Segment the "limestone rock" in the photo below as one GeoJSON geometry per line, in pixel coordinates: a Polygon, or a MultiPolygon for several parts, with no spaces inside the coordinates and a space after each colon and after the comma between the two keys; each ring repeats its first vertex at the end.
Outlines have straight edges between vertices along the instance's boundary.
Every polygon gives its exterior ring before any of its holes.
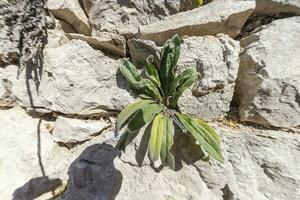
{"type": "Polygon", "coordinates": [[[91,34],[91,30],[89,24],[88,19],[80,5],[79,1],[77,0],[48,0],[47,2],[47,6],[48,8],[54,16],[58,18],[63,20],[71,25],[77,32],[85,35],[89,35],[91,34]]]}
{"type": "Polygon", "coordinates": [[[277,131],[266,130],[264,131],[248,128],[240,127],[240,129],[234,129],[222,128],[218,129],[222,136],[223,144],[222,148],[226,158],[225,166],[215,165],[212,168],[208,163],[197,162],[196,165],[204,181],[210,189],[216,193],[221,192],[222,196],[234,199],[260,199],[264,200],[273,199],[294,199],[299,195],[299,191],[295,190],[300,185],[300,174],[296,166],[300,164],[296,157],[299,156],[299,148],[297,151],[297,145],[299,145],[300,139],[299,135],[277,131]],[[289,160],[286,155],[288,155],[289,160]]]}
{"type": "Polygon", "coordinates": [[[300,36],[300,17],[293,17],[274,21],[270,24],[261,28],[255,33],[243,39],[241,43],[245,50],[241,55],[241,61],[236,90],[236,100],[239,105],[239,112],[241,120],[252,122],[264,125],[279,127],[296,127],[300,125],[300,102],[299,98],[300,84],[300,58],[299,60],[300,48],[299,42],[300,36]]]}
{"type": "Polygon", "coordinates": [[[179,107],[180,108],[182,112],[192,114],[209,121],[215,120],[227,116],[227,114],[230,110],[230,105],[234,91],[234,83],[232,83],[219,90],[215,91],[207,94],[203,96],[198,96],[193,94],[193,91],[190,90],[186,91],[180,99],[178,103],[179,107]]]}
{"type": "Polygon", "coordinates": [[[261,15],[272,15],[282,13],[288,13],[298,15],[300,15],[300,1],[298,0],[258,0],[256,1],[257,7],[256,5],[255,13],[261,15]]]}
{"type": "Polygon", "coordinates": [[[150,1],[146,0],[116,1],[106,0],[96,0],[92,1],[88,0],[83,0],[83,4],[88,14],[92,29],[92,35],[94,36],[101,37],[101,34],[104,32],[112,33],[126,36],[131,37],[138,32],[138,27],[140,24],[144,25],[158,20],[165,16],[173,14],[178,13],[179,9],[179,4],[180,0],[154,0],[150,1]]]}
{"type": "MultiPolygon", "coordinates": [[[[300,15],[300,1],[298,0],[233,0],[238,2],[243,1],[254,1],[256,2],[256,6],[254,12],[256,16],[266,16],[264,15],[273,16],[278,14],[282,14],[284,13],[294,15],[300,15]]],[[[229,0],[211,0],[215,2],[220,1],[231,1],[229,0]]],[[[186,0],[182,0],[184,1],[186,0]]]]}
{"type": "Polygon", "coordinates": [[[59,142],[66,144],[83,142],[89,140],[94,136],[95,136],[99,134],[104,130],[111,126],[110,125],[110,124],[103,120],[84,120],[61,117],[58,117],[55,123],[55,126],[53,132],[54,141],[59,142]]]}
{"type": "Polygon", "coordinates": [[[235,83],[239,67],[239,56],[240,48],[239,43],[226,36],[221,34],[216,37],[211,36],[199,37],[193,37],[185,39],[182,48],[182,52],[178,63],[181,68],[194,67],[199,74],[198,80],[194,85],[192,91],[187,91],[180,99],[178,103],[179,106],[182,111],[201,117],[207,120],[213,120],[225,116],[230,109],[231,100],[233,96],[235,83]]]}
{"type": "Polygon", "coordinates": [[[3,79],[0,85],[0,107],[5,107],[3,108],[12,107],[14,104],[15,100],[11,95],[10,86],[11,88],[11,83],[8,82],[4,80],[3,79]]]}
{"type": "Polygon", "coordinates": [[[88,141],[79,146],[73,148],[71,151],[64,147],[59,146],[53,141],[51,133],[53,129],[54,123],[45,119],[37,118],[33,118],[26,114],[23,109],[17,107],[7,110],[0,110],[0,159],[1,157],[0,166],[0,199],[14,199],[21,200],[36,199],[38,200],[51,199],[55,196],[60,194],[65,190],[68,177],[67,172],[72,162],[78,158],[81,153],[89,146],[101,143],[114,136],[113,132],[109,131],[105,134],[99,136],[95,136],[92,141],[88,141]]]}
{"type": "Polygon", "coordinates": [[[64,195],[64,199],[74,200],[95,199],[114,199],[118,193],[121,187],[122,183],[122,175],[120,171],[115,169],[114,164],[114,158],[120,154],[111,145],[105,144],[96,144],[89,147],[83,151],[79,158],[72,163],[68,171],[69,178],[68,183],[68,188],[64,195]]]}
{"type": "Polygon", "coordinates": [[[62,20],[58,20],[59,22],[59,26],[60,26],[62,31],[66,33],[76,33],[76,32],[72,26],[66,22],[62,20]]]}
{"type": "Polygon", "coordinates": [[[47,31],[48,36],[48,40],[47,43],[46,48],[49,48],[58,47],[69,42],[69,38],[65,35],[63,31],[56,29],[51,29],[47,31]]]}
{"type": "MultiPolygon", "coordinates": [[[[13,69],[9,67],[3,68],[0,67],[0,107],[6,108],[14,106],[16,101],[15,97],[12,92],[12,84],[13,84],[10,80],[17,76],[17,71],[11,70],[13,69]]],[[[17,69],[16,67],[15,69],[17,69]]]]}
{"type": "Polygon", "coordinates": [[[0,163],[1,167],[0,172],[0,199],[16,199],[21,200],[30,199],[34,199],[40,195],[47,192],[51,192],[53,189],[61,184],[60,180],[47,177],[49,171],[47,165],[44,165],[46,160],[51,154],[51,150],[54,144],[51,138],[51,135],[45,126],[50,123],[40,119],[34,119],[24,113],[23,109],[15,108],[8,110],[0,110],[0,159],[1,159],[0,163]]]}
{"type": "Polygon", "coordinates": [[[115,60],[104,55],[100,51],[96,51],[85,42],[80,40],[73,40],[65,44],[58,47],[44,49],[44,62],[43,69],[26,67],[26,70],[23,70],[18,78],[10,80],[13,84],[12,89],[13,94],[17,97],[19,103],[25,107],[47,112],[52,111],[68,114],[83,114],[106,113],[107,110],[120,110],[135,99],[126,90],[126,83],[123,78],[117,71],[121,60],[115,60]],[[41,70],[42,78],[40,81],[36,81],[31,74],[37,73],[37,70],[41,70]]]}
{"type": "MultiPolygon", "coordinates": [[[[192,90],[193,91],[188,91],[179,99],[179,106],[182,111],[185,112],[202,117],[207,120],[213,120],[225,116],[229,109],[230,103],[233,95],[235,82],[239,66],[239,56],[240,48],[239,43],[227,36],[220,33],[217,37],[212,36],[196,37],[191,37],[184,39],[184,42],[181,47],[181,52],[178,64],[178,70],[181,71],[189,67],[194,68],[199,73],[199,77],[192,90]]],[[[144,66],[145,58],[152,54],[157,55],[154,57],[159,57],[159,47],[156,46],[149,41],[139,40],[134,39],[129,42],[130,51],[133,62],[140,66],[144,66]]]]}
{"type": "Polygon", "coordinates": [[[69,41],[68,37],[66,37],[65,33],[75,33],[75,32],[71,26],[69,24],[62,20],[55,19],[53,15],[52,16],[50,19],[47,20],[51,21],[51,25],[47,30],[47,43],[45,46],[45,48],[49,48],[61,46],[69,41]]]}
{"type": "Polygon", "coordinates": [[[38,0],[34,1],[26,0],[23,1],[17,0],[7,2],[0,1],[0,64],[4,63],[7,64],[13,63],[17,63],[21,60],[21,64],[26,65],[34,59],[38,60],[37,56],[40,52],[46,38],[46,27],[47,25],[44,6],[45,2],[42,0],[38,0]]]}
{"type": "Polygon", "coordinates": [[[230,104],[234,91],[235,79],[236,81],[239,64],[239,54],[240,48],[239,43],[224,35],[219,35],[216,37],[211,36],[199,37],[193,37],[185,39],[182,48],[182,52],[179,61],[179,68],[185,68],[190,67],[195,68],[200,75],[193,88],[191,91],[187,91],[179,100],[178,105],[182,111],[201,117],[207,120],[213,120],[225,116],[229,110],[230,104]]]}
{"type": "Polygon", "coordinates": [[[18,7],[9,5],[7,2],[1,2],[0,5],[0,39],[1,37],[0,44],[0,63],[3,62],[8,62],[12,60],[17,60],[19,55],[19,47],[18,49],[20,35],[21,27],[22,26],[10,26],[4,22],[9,21],[11,21],[11,23],[16,23],[17,25],[17,22],[13,21],[13,17],[11,13],[17,13],[18,11],[18,7]]]}
{"type": "Polygon", "coordinates": [[[56,199],[75,200],[106,198],[115,197],[116,200],[127,199],[131,200],[138,199],[189,199],[220,200],[226,198],[247,200],[256,199],[266,200],[273,199],[295,200],[299,195],[299,191],[294,189],[300,187],[299,155],[300,135],[281,131],[259,130],[240,125],[238,129],[233,129],[213,124],[221,135],[222,141],[222,148],[226,164],[220,165],[212,160],[210,164],[199,161],[192,164],[189,160],[189,155],[185,155],[186,162],[179,171],[175,172],[167,168],[159,169],[154,169],[149,164],[145,164],[140,167],[135,164],[135,156],[126,156],[136,154],[138,150],[133,142],[119,158],[119,152],[112,147],[117,143],[112,130],[108,130],[86,142],[75,147],[71,150],[59,146],[51,140],[52,136],[49,131],[49,126],[53,126],[53,122],[30,117],[22,110],[18,108],[8,110],[0,110],[0,154],[1,162],[0,185],[0,199],[49,199],[53,196],[52,191],[56,194],[65,190],[64,194],[56,199]],[[68,186],[64,185],[68,179],[68,186]],[[6,184],[8,179],[10,184],[6,184]]]}
{"type": "MultiPolygon", "coordinates": [[[[217,129],[222,133],[223,146],[222,147],[224,153],[225,161],[225,165],[220,165],[213,161],[210,164],[199,161],[191,165],[184,164],[180,171],[174,172],[166,168],[154,170],[151,166],[147,164],[140,167],[134,164],[136,160],[123,160],[123,154],[120,159],[117,158],[118,152],[109,144],[98,144],[90,146],[84,150],[78,158],[71,165],[68,171],[69,179],[67,190],[60,199],[68,200],[75,199],[96,199],[100,196],[104,199],[112,197],[116,199],[150,199],[201,199],[208,200],[215,199],[220,200],[226,197],[233,199],[243,199],[247,200],[256,199],[268,200],[269,199],[286,199],[291,200],[297,198],[299,192],[294,188],[298,188],[300,184],[300,175],[297,167],[300,164],[296,157],[300,156],[297,147],[300,143],[300,139],[298,135],[291,134],[279,131],[262,131],[243,127],[240,129],[231,129],[222,127],[217,129]],[[289,155],[288,159],[285,155],[289,155]],[[135,187],[138,183],[139,187],[135,187]]],[[[125,154],[135,154],[138,148],[128,148],[125,154]]]]}
{"type": "Polygon", "coordinates": [[[126,54],[125,38],[130,38],[138,32],[138,26],[141,24],[147,24],[160,19],[164,16],[174,14],[179,12],[179,4],[180,0],[156,0],[152,1],[144,0],[118,1],[104,0],[80,0],[83,6],[85,11],[88,15],[92,30],[92,38],[84,38],[81,36],[76,36],[77,39],[83,39],[95,47],[113,54],[123,56],[126,54]]]}
{"type": "Polygon", "coordinates": [[[118,159],[112,160],[117,156],[117,152],[110,146],[101,144],[101,145],[93,146],[86,149],[77,161],[72,164],[69,170],[70,181],[67,190],[61,199],[67,200],[76,199],[96,199],[100,196],[104,199],[114,199],[118,200],[125,199],[158,199],[210,199],[214,200],[217,199],[212,192],[208,190],[203,181],[196,176],[197,172],[196,168],[185,168],[176,173],[170,170],[164,170],[158,173],[156,173],[149,165],[142,168],[136,166],[132,166],[124,163],[118,159]],[[137,183],[140,187],[135,187],[137,183]],[[81,177],[77,175],[81,173],[81,177]]]}
{"type": "Polygon", "coordinates": [[[116,35],[112,35],[112,34],[104,36],[104,34],[100,37],[85,36],[80,34],[72,34],[70,33],[65,35],[70,39],[77,39],[85,41],[93,47],[112,54],[124,57],[126,54],[126,43],[125,39],[121,36],[116,35]]]}
{"type": "Polygon", "coordinates": [[[168,39],[172,37],[173,35],[178,34],[181,36],[195,36],[214,35],[219,33],[223,33],[227,34],[232,37],[235,37],[239,34],[240,30],[248,18],[252,13],[255,6],[255,2],[250,1],[240,1],[238,2],[230,1],[228,2],[213,2],[206,5],[190,11],[184,12],[170,16],[166,17],[162,20],[148,25],[140,26],[138,36],[142,39],[152,40],[156,42],[156,44],[161,45],[168,39]]]}

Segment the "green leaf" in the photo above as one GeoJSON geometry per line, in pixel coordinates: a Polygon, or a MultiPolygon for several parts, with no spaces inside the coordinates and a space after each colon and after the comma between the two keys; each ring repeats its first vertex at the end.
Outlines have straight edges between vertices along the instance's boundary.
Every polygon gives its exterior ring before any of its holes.
{"type": "Polygon", "coordinates": [[[154,161],[158,160],[160,153],[161,147],[164,131],[165,126],[164,123],[164,117],[161,113],[157,115],[156,116],[153,121],[149,143],[149,156],[152,161],[154,161]]]}
{"type": "Polygon", "coordinates": [[[161,86],[161,84],[160,80],[159,75],[156,69],[153,65],[152,63],[153,59],[153,56],[149,56],[146,60],[146,73],[149,78],[159,87],[161,86]]]}
{"type": "Polygon", "coordinates": [[[164,117],[164,123],[165,127],[161,146],[161,150],[160,154],[162,163],[164,166],[168,166],[172,169],[175,170],[175,160],[173,155],[171,151],[172,146],[174,142],[173,140],[174,132],[174,128],[172,120],[168,117],[164,117]]]}
{"type": "Polygon", "coordinates": [[[125,148],[136,136],[139,132],[141,128],[142,128],[147,124],[151,122],[157,113],[161,112],[162,108],[162,106],[158,104],[149,104],[139,109],[130,120],[129,122],[117,145],[117,148],[121,150],[125,150],[125,148]]]}
{"type": "Polygon", "coordinates": [[[162,97],[157,86],[155,86],[153,82],[151,80],[147,79],[143,79],[143,80],[135,85],[136,91],[143,94],[143,93],[148,96],[153,98],[153,99],[161,101],[162,99],[162,97]]]}
{"type": "Polygon", "coordinates": [[[215,129],[211,127],[211,126],[201,119],[198,118],[196,119],[198,124],[207,130],[215,140],[219,146],[221,143],[221,141],[219,136],[215,130],[215,129]]]}
{"type": "Polygon", "coordinates": [[[191,87],[195,81],[196,77],[196,73],[192,68],[188,69],[179,74],[172,83],[171,89],[172,95],[172,100],[171,105],[172,107],[176,107],[179,99],[183,92],[191,87]]]}
{"type": "MultiPolygon", "coordinates": [[[[196,72],[192,69],[185,70],[176,77],[176,68],[180,53],[181,43],[182,42],[179,36],[175,35],[165,43],[161,51],[160,58],[160,62],[156,67],[153,63],[153,56],[149,56],[146,60],[146,76],[140,73],[138,69],[128,60],[124,60],[123,65],[120,66],[120,70],[128,82],[132,90],[144,99],[128,106],[119,114],[117,127],[118,131],[126,125],[117,145],[119,149],[125,150],[126,146],[134,139],[143,127],[147,125],[151,130],[149,137],[148,150],[149,156],[152,161],[156,161],[160,158],[163,165],[175,170],[175,159],[172,153],[172,147],[174,144],[174,126],[173,122],[177,124],[193,141],[194,146],[196,147],[194,152],[200,153],[196,159],[201,159],[205,161],[209,161],[210,156],[223,164],[224,160],[221,151],[221,142],[219,137],[215,130],[202,120],[185,115],[180,113],[172,114],[167,111],[168,109],[177,108],[178,101],[183,92],[192,86],[196,78],[196,72]],[[168,116],[164,113],[169,113],[168,116]]],[[[202,5],[202,0],[194,1],[202,5]]]]}
{"type": "Polygon", "coordinates": [[[190,68],[188,69],[187,69],[182,72],[176,77],[172,83],[172,89],[175,90],[181,85],[186,82],[186,80],[190,78],[191,76],[194,77],[196,76],[196,73],[194,69],[190,68]]]}
{"type": "Polygon", "coordinates": [[[224,163],[224,160],[221,151],[220,145],[215,139],[210,132],[198,123],[197,119],[193,119],[193,118],[187,115],[176,113],[176,115],[179,120],[182,124],[193,136],[196,140],[203,148],[208,154],[221,163],[224,163]]]}
{"type": "Polygon", "coordinates": [[[169,90],[169,85],[173,80],[175,76],[175,72],[180,53],[181,41],[180,37],[177,35],[175,35],[165,43],[162,49],[161,54],[161,60],[159,73],[161,80],[165,93],[166,94],[168,94],[169,90]]]}
{"type": "Polygon", "coordinates": [[[121,136],[116,146],[117,149],[125,152],[125,149],[128,144],[136,137],[139,131],[130,132],[128,129],[126,129],[121,136]]]}
{"type": "Polygon", "coordinates": [[[145,95],[152,98],[156,100],[161,100],[162,98],[158,88],[153,83],[151,80],[142,78],[140,74],[136,68],[131,62],[126,59],[125,59],[123,63],[124,64],[120,66],[120,70],[123,75],[127,80],[132,89],[138,94],[141,95],[139,94],[145,95]]]}
{"type": "Polygon", "coordinates": [[[202,155],[200,159],[205,162],[209,162],[210,160],[210,155],[206,155],[204,151],[200,145],[200,152],[201,150],[203,157],[202,155]]]}
{"type": "Polygon", "coordinates": [[[175,75],[176,66],[179,59],[181,47],[182,40],[181,39],[178,35],[176,35],[173,37],[174,49],[174,56],[172,62],[172,67],[171,65],[172,71],[172,75],[175,75]]]}
{"type": "Polygon", "coordinates": [[[124,64],[119,67],[121,68],[119,68],[124,77],[126,78],[130,85],[134,85],[137,82],[142,80],[142,78],[140,74],[136,68],[129,60],[125,59],[123,63],[124,64]]]}
{"type": "Polygon", "coordinates": [[[129,118],[130,117],[138,110],[143,107],[146,106],[151,103],[156,103],[152,100],[141,100],[131,104],[124,109],[122,111],[118,116],[117,121],[117,130],[121,130],[120,129],[125,123],[129,118]]]}

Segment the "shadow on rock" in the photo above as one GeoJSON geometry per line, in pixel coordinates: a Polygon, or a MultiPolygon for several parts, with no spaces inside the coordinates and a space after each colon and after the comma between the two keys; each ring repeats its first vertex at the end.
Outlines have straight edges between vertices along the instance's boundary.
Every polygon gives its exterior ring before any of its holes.
{"type": "Polygon", "coordinates": [[[37,126],[37,154],[39,166],[42,174],[42,176],[40,177],[30,179],[29,181],[19,188],[13,193],[13,200],[31,200],[35,199],[45,193],[52,192],[58,187],[62,185],[62,181],[59,179],[51,179],[47,176],[46,175],[44,166],[42,161],[41,148],[41,129],[42,119],[39,119],[37,126]]]}
{"type": "Polygon", "coordinates": [[[69,179],[67,189],[61,199],[68,200],[113,200],[117,195],[121,187],[123,178],[121,172],[114,167],[114,158],[118,156],[119,152],[113,148],[113,146],[106,144],[97,144],[89,147],[85,149],[81,155],[72,163],[68,171],[69,179]]]}
{"type": "Polygon", "coordinates": [[[172,151],[175,157],[176,167],[176,171],[178,171],[183,167],[183,163],[187,164],[188,165],[193,165],[198,161],[200,160],[205,162],[209,162],[209,156],[206,155],[200,145],[196,144],[196,140],[190,134],[186,134],[179,130],[175,133],[174,138],[174,144],[172,148],[172,151]]]}
{"type": "Polygon", "coordinates": [[[41,177],[35,178],[34,178],[29,181],[25,184],[16,190],[15,191],[13,194],[13,200],[31,200],[35,199],[45,193],[53,191],[56,188],[62,185],[62,181],[59,179],[50,179],[46,176],[41,177]]]}

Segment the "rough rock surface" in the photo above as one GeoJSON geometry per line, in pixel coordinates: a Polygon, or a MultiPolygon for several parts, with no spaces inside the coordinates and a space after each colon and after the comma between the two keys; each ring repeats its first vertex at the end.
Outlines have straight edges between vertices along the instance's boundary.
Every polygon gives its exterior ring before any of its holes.
{"type": "Polygon", "coordinates": [[[11,69],[9,68],[1,68],[0,66],[0,107],[1,107],[5,108],[14,106],[16,100],[13,94],[12,93],[12,84],[13,84],[10,80],[17,76],[16,71],[9,70],[11,69]]]}
{"type": "Polygon", "coordinates": [[[56,121],[54,126],[53,135],[54,141],[66,144],[78,143],[83,142],[89,140],[95,136],[101,134],[101,132],[110,127],[109,123],[103,120],[84,120],[61,117],[58,117],[56,121]]]}
{"type": "Polygon", "coordinates": [[[255,13],[261,15],[272,15],[282,13],[289,13],[293,14],[300,15],[300,1],[298,0],[258,0],[256,1],[257,7],[256,5],[255,13]]]}
{"type": "Polygon", "coordinates": [[[93,1],[84,1],[86,2],[90,2],[86,8],[88,14],[92,29],[92,36],[101,36],[102,33],[105,32],[113,33],[127,36],[131,36],[138,32],[138,26],[148,24],[158,20],[165,16],[173,14],[178,13],[179,9],[179,0],[150,0],[152,1],[144,0],[116,1],[107,0],[97,0],[93,1]]]}
{"type": "Polygon", "coordinates": [[[1,199],[50,199],[52,190],[56,194],[66,189],[64,183],[69,180],[66,192],[57,199],[75,200],[94,199],[116,197],[115,199],[126,199],[130,200],[141,199],[188,199],[221,200],[225,198],[246,200],[257,199],[265,200],[274,199],[295,200],[299,195],[299,191],[294,188],[300,188],[299,151],[300,139],[299,135],[278,131],[252,129],[242,126],[238,129],[216,127],[222,136],[225,164],[222,166],[212,161],[211,164],[200,162],[184,164],[179,171],[175,172],[166,168],[155,171],[150,165],[136,166],[134,156],[137,151],[133,144],[128,147],[126,153],[118,158],[119,153],[112,147],[116,142],[111,138],[114,134],[110,131],[105,132],[89,141],[70,150],[55,144],[51,139],[51,135],[47,129],[52,122],[32,118],[19,109],[0,110],[0,132],[8,134],[0,134],[0,152],[7,152],[0,154],[1,161],[0,186],[1,199]],[[6,180],[10,180],[9,185],[6,180]]]}
{"type": "MultiPolygon", "coordinates": [[[[266,15],[273,16],[279,14],[287,13],[295,15],[300,15],[300,1],[298,0],[233,0],[236,1],[251,1],[256,2],[256,6],[254,11],[255,15],[263,16],[266,15]]],[[[219,1],[223,1],[228,2],[228,0],[211,0],[215,2],[219,1]]],[[[184,3],[185,0],[183,0],[184,3]]]]}
{"type": "Polygon", "coordinates": [[[181,68],[194,67],[199,74],[199,77],[191,91],[187,91],[180,99],[178,103],[179,106],[182,111],[201,117],[207,120],[213,120],[225,116],[230,109],[230,105],[234,90],[235,83],[239,66],[239,55],[240,47],[239,43],[224,35],[221,34],[216,37],[211,36],[186,38],[182,47],[182,52],[179,61],[179,69],[181,68]]]}
{"type": "Polygon", "coordinates": [[[89,17],[89,21],[91,25],[92,31],[92,36],[98,40],[102,41],[111,40],[115,46],[108,46],[110,51],[118,48],[118,55],[124,56],[125,48],[124,42],[125,38],[132,37],[138,32],[139,25],[149,24],[160,19],[165,16],[173,14],[178,13],[180,0],[150,0],[152,1],[144,0],[116,1],[107,0],[81,0],[82,4],[85,10],[89,17]],[[123,49],[120,49],[120,44],[123,44],[123,49]]]}
{"type": "Polygon", "coordinates": [[[156,65],[159,66],[160,50],[161,48],[156,45],[153,41],[149,40],[144,40],[138,39],[132,38],[134,39],[128,40],[128,45],[132,63],[137,67],[141,67],[139,68],[145,67],[146,61],[146,59],[149,57],[147,56],[153,55],[154,56],[154,60],[156,65]]]}
{"type": "Polygon", "coordinates": [[[11,60],[15,60],[18,58],[19,54],[19,48],[18,48],[20,37],[20,33],[21,27],[19,26],[11,26],[7,25],[6,21],[10,21],[10,23],[17,23],[12,20],[12,17],[10,13],[16,12],[17,8],[13,6],[9,6],[7,2],[0,2],[0,39],[1,37],[0,44],[0,62],[7,62],[11,60]]]}
{"type": "Polygon", "coordinates": [[[48,36],[48,40],[47,43],[46,48],[51,48],[58,47],[69,42],[69,39],[62,30],[56,29],[49,29],[47,32],[48,36]]]}
{"type": "MultiPolygon", "coordinates": [[[[229,109],[234,90],[235,83],[239,66],[239,56],[240,48],[239,43],[227,36],[220,33],[217,37],[211,36],[185,38],[181,48],[181,54],[178,63],[180,72],[185,68],[192,67],[199,73],[199,77],[192,90],[185,93],[179,100],[179,106],[182,111],[185,112],[202,117],[207,120],[213,120],[225,116],[229,109]]],[[[144,59],[151,55],[157,55],[154,57],[159,57],[158,49],[161,49],[150,41],[133,39],[129,41],[130,52],[133,62],[139,66],[144,66],[144,59]]]]}
{"type": "Polygon", "coordinates": [[[116,35],[115,36],[107,35],[105,38],[104,35],[102,37],[98,37],[86,36],[80,34],[68,33],[65,35],[70,39],[77,39],[85,41],[93,47],[109,53],[113,55],[116,55],[124,57],[126,54],[126,42],[124,38],[120,36],[116,35]]]}
{"type": "MultiPolygon", "coordinates": [[[[126,90],[126,84],[123,78],[119,76],[117,72],[120,61],[108,57],[90,47],[86,42],[78,40],[72,40],[66,44],[53,48],[48,48],[44,50],[44,62],[43,69],[41,69],[42,77],[41,81],[35,81],[30,75],[35,73],[34,69],[27,68],[21,72],[19,76],[9,80],[13,83],[12,88],[12,92],[17,98],[19,103],[23,106],[28,108],[32,108],[36,110],[44,110],[45,112],[54,111],[69,114],[92,114],[105,112],[108,110],[112,111],[121,109],[133,101],[133,97],[126,90]]],[[[9,67],[17,73],[17,66],[7,66],[9,67]]]]}
{"type": "Polygon", "coordinates": [[[221,189],[223,196],[233,199],[260,199],[264,200],[271,199],[297,199],[299,195],[299,191],[294,189],[299,187],[299,160],[297,159],[299,152],[298,146],[299,144],[299,134],[287,134],[283,132],[271,131],[266,131],[251,129],[242,130],[240,129],[218,129],[222,135],[225,152],[228,162],[225,160],[225,168],[218,166],[210,168],[209,164],[201,163],[197,164],[199,172],[209,188],[216,192],[217,188],[221,189]]]}
{"type": "Polygon", "coordinates": [[[296,127],[300,125],[300,101],[299,97],[300,85],[300,59],[299,61],[300,47],[299,43],[300,35],[300,17],[294,17],[285,19],[277,20],[266,26],[261,28],[255,33],[243,39],[241,43],[245,50],[241,56],[241,61],[236,90],[236,98],[239,103],[239,111],[241,120],[266,125],[278,127],[296,127]]]}
{"type": "Polygon", "coordinates": [[[47,2],[47,6],[48,8],[54,16],[58,18],[63,20],[71,25],[73,29],[77,31],[79,33],[86,35],[91,35],[91,30],[89,24],[88,19],[83,9],[82,9],[78,0],[48,0],[47,2]]]}
{"type": "Polygon", "coordinates": [[[213,2],[201,7],[192,10],[187,12],[183,12],[178,14],[166,17],[162,20],[145,26],[140,26],[138,37],[142,39],[152,40],[159,45],[163,45],[165,41],[173,36],[173,35],[178,34],[181,36],[193,36],[214,35],[219,33],[223,33],[227,34],[232,37],[236,37],[249,16],[251,15],[253,11],[255,6],[255,2],[250,1],[243,1],[235,2],[233,1],[225,2],[219,1],[221,2],[213,2]]]}
{"type": "Polygon", "coordinates": [[[45,2],[42,0],[31,1],[29,0],[13,0],[8,3],[1,1],[0,6],[0,63],[9,63],[21,61],[22,65],[38,64],[40,60],[39,56],[43,50],[43,46],[46,40],[46,17],[44,7],[45,2]]]}
{"type": "Polygon", "coordinates": [[[61,184],[61,180],[50,179],[44,174],[49,172],[47,167],[45,168],[44,162],[50,156],[52,148],[55,144],[51,138],[51,133],[46,129],[46,125],[52,122],[47,122],[41,119],[34,119],[27,115],[25,113],[22,109],[15,108],[8,110],[0,110],[0,157],[0,195],[1,199],[19,199],[17,200],[33,199],[32,196],[36,197],[44,193],[49,192],[54,188],[61,184]],[[49,180],[48,184],[45,183],[45,180],[49,180]],[[31,184],[26,184],[30,182],[31,184]]]}
{"type": "Polygon", "coordinates": [[[300,17],[287,18],[298,14],[298,1],[280,0],[258,0],[257,12],[260,5],[267,6],[259,17],[255,13],[250,17],[261,22],[247,29],[252,21],[248,17],[253,11],[255,1],[206,0],[203,7],[179,13],[185,0],[48,0],[53,15],[45,8],[45,0],[0,0],[0,200],[27,200],[112,200],[160,199],[168,200],[296,200],[300,195],[300,136],[298,130],[300,117],[299,100],[299,61],[300,17]],[[179,103],[181,110],[211,120],[225,116],[229,109],[237,76],[240,49],[239,42],[229,37],[239,38],[244,48],[240,61],[241,66],[235,98],[239,104],[241,119],[259,124],[290,128],[297,133],[286,132],[279,128],[275,130],[261,129],[234,123],[229,119],[223,121],[231,126],[211,122],[222,137],[222,150],[225,161],[224,166],[215,162],[205,163],[199,160],[199,146],[192,144],[187,134],[176,134],[173,148],[177,163],[177,172],[150,162],[145,148],[148,143],[147,137],[140,134],[122,153],[113,148],[119,139],[115,126],[117,112],[135,100],[126,89],[126,83],[118,70],[121,60],[116,57],[131,57],[136,66],[143,67],[145,58],[152,53],[158,61],[160,46],[167,38],[178,32],[184,38],[178,71],[193,66],[201,76],[191,89],[186,92],[179,103]],[[140,25],[140,32],[151,30],[150,40],[137,38],[140,25]],[[242,26],[245,33],[236,37],[242,26]],[[283,17],[288,19],[277,20],[283,17]]]}

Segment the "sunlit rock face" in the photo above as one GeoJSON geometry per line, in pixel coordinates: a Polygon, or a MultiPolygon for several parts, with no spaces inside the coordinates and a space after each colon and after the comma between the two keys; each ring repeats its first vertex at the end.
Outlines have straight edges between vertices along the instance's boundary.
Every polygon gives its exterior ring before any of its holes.
{"type": "Polygon", "coordinates": [[[56,1],[2,0],[0,4],[0,199],[27,200],[35,199],[76,200],[154,200],[225,200],[294,200],[299,198],[300,178],[300,149],[299,128],[300,124],[299,97],[299,53],[300,26],[298,1],[265,0],[261,1],[226,1],[222,0],[204,1],[202,8],[186,0],[62,0],[56,1]],[[150,55],[154,55],[154,63],[159,67],[160,51],[165,41],[175,34],[182,36],[181,52],[176,73],[188,68],[194,68],[198,74],[197,80],[191,88],[184,93],[178,104],[180,111],[205,119],[217,130],[221,138],[224,164],[220,164],[213,160],[206,162],[201,161],[197,146],[186,133],[175,134],[172,151],[176,158],[176,172],[149,161],[146,147],[148,143],[147,135],[139,134],[127,147],[125,152],[120,152],[115,149],[120,133],[115,128],[118,113],[137,98],[118,69],[124,59],[130,59],[143,74],[145,67],[145,59],[150,55]]]}
{"type": "Polygon", "coordinates": [[[300,46],[298,40],[300,37],[300,17],[294,17],[277,20],[259,29],[254,33],[247,37],[241,40],[241,46],[245,49],[242,53],[239,73],[236,85],[236,98],[239,103],[239,113],[242,120],[270,126],[291,128],[289,127],[296,127],[300,125],[300,109],[299,105],[300,77],[300,62],[298,54],[300,53],[300,46]]]}

